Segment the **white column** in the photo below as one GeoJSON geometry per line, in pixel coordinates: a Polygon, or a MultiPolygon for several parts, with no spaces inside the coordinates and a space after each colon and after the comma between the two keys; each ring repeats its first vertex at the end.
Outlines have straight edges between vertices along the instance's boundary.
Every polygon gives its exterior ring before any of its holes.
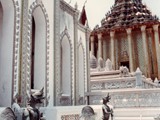
{"type": "Polygon", "coordinates": [[[158,71],[158,79],[160,79],[160,48],[159,44],[160,46],[159,37],[158,29],[159,25],[153,25],[154,33],[155,42],[156,52],[157,59],[158,71]]]}
{"type": "Polygon", "coordinates": [[[113,67],[114,70],[115,68],[115,61],[114,48],[114,36],[115,32],[113,31],[110,32],[111,48],[111,60],[113,67]]]}
{"type": "Polygon", "coordinates": [[[98,58],[102,58],[102,33],[99,33],[98,36],[98,56],[99,54],[98,58]]]}
{"type": "Polygon", "coordinates": [[[146,31],[146,27],[144,24],[142,27],[141,25],[142,39],[143,44],[144,56],[145,70],[145,72],[146,78],[149,74],[149,61],[148,52],[147,47],[148,49],[147,44],[146,31]]]}
{"type": "Polygon", "coordinates": [[[103,39],[103,59],[105,62],[107,58],[106,57],[106,49],[107,51],[106,45],[106,41],[107,40],[103,39]]]}
{"type": "Polygon", "coordinates": [[[91,54],[94,55],[94,36],[91,36],[90,40],[91,38],[91,54]]]}
{"type": "Polygon", "coordinates": [[[130,72],[131,72],[135,71],[133,69],[133,59],[132,46],[132,38],[131,34],[132,30],[133,29],[130,28],[126,29],[127,33],[128,41],[129,55],[129,62],[130,72]]]}

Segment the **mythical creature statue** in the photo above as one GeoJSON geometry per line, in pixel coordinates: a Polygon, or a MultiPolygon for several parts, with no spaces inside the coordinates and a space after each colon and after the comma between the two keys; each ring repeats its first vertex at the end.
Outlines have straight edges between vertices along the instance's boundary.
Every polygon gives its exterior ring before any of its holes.
{"type": "Polygon", "coordinates": [[[45,97],[43,95],[44,91],[43,93],[44,88],[40,89],[42,90],[36,91],[31,91],[31,94],[27,104],[26,108],[20,108],[20,107],[14,100],[13,106],[12,104],[12,108],[8,107],[4,109],[0,115],[0,120],[45,120],[45,118],[44,118],[42,113],[40,113],[39,109],[38,104],[42,104],[45,97]]]}
{"type": "Polygon", "coordinates": [[[17,120],[15,115],[13,111],[10,107],[8,107],[4,109],[0,115],[0,120],[17,120]]]}
{"type": "Polygon", "coordinates": [[[120,69],[120,73],[121,77],[128,77],[129,75],[129,71],[127,67],[125,66],[121,66],[120,69]]]}
{"type": "Polygon", "coordinates": [[[103,120],[109,120],[109,119],[111,115],[111,120],[113,120],[113,111],[107,104],[111,98],[110,97],[108,93],[107,97],[104,97],[103,100],[102,113],[103,111],[103,120]]]}
{"type": "Polygon", "coordinates": [[[33,91],[35,92],[31,93],[31,96],[27,104],[27,106],[25,110],[24,111],[23,116],[23,120],[45,120],[45,117],[44,119],[42,112],[41,114],[39,110],[38,106],[39,107],[38,105],[43,103],[43,101],[45,97],[43,96],[43,92],[44,88],[43,88],[39,91],[33,91]]]}

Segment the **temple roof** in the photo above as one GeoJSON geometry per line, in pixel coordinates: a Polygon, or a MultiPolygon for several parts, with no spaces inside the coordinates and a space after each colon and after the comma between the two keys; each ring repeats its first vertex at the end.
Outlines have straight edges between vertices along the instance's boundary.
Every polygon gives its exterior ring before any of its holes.
{"type": "Polygon", "coordinates": [[[85,7],[84,5],[80,16],[79,21],[82,25],[86,25],[85,24],[87,20],[86,12],[85,7]]]}
{"type": "Polygon", "coordinates": [[[110,29],[114,30],[112,29],[122,28],[131,27],[138,24],[142,24],[153,23],[151,24],[159,23],[159,18],[157,16],[153,16],[149,9],[148,10],[147,6],[142,3],[142,0],[115,0],[115,2],[113,6],[112,5],[111,10],[107,13],[106,14],[104,19],[102,19],[101,24],[101,28],[110,30],[110,29]]]}

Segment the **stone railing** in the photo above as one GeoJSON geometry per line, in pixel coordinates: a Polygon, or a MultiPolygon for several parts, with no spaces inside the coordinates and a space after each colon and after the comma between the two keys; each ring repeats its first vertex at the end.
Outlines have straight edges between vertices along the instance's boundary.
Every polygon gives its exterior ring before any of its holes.
{"type": "Polygon", "coordinates": [[[138,67],[136,71],[137,72],[130,74],[132,73],[125,72],[123,71],[128,71],[126,67],[121,67],[120,70],[113,71],[99,72],[92,72],[91,75],[90,85],[91,91],[98,90],[103,90],[114,89],[118,89],[135,88],[143,88],[147,89],[154,88],[159,88],[160,86],[159,82],[156,78],[153,83],[152,80],[150,78],[146,78],[146,77],[142,75],[142,73],[138,67]],[[123,74],[126,73],[128,74],[123,74]]]}
{"type": "Polygon", "coordinates": [[[113,78],[115,79],[107,80],[93,80],[90,82],[91,88],[90,86],[91,90],[91,91],[96,90],[103,90],[112,89],[116,89],[131,88],[135,88],[136,86],[135,78],[124,78],[126,79],[122,78],[113,78]]]}
{"type": "MultiPolygon", "coordinates": [[[[97,90],[101,90],[116,89],[121,89],[132,88],[136,88],[136,77],[119,77],[117,78],[107,79],[103,79],[91,80],[90,85],[91,91],[97,90]]],[[[159,88],[159,86],[151,81],[151,79],[147,79],[147,81],[145,77],[140,78],[142,79],[142,86],[140,87],[147,89],[155,88],[159,88]]]]}
{"type": "Polygon", "coordinates": [[[95,105],[102,104],[102,98],[106,96],[108,92],[111,96],[111,98],[110,103],[116,108],[124,108],[141,107],[160,107],[160,89],[158,88],[154,89],[127,89],[119,91],[120,90],[110,90],[98,92],[94,92],[86,93],[86,97],[87,95],[89,98],[89,104],[91,105],[95,105]]]}

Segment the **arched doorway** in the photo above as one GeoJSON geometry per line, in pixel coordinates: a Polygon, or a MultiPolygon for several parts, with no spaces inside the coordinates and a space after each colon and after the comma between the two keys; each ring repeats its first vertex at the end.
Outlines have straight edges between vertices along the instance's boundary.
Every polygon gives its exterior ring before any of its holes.
{"type": "Polygon", "coordinates": [[[35,8],[32,15],[32,37],[31,57],[31,89],[41,89],[41,88],[46,86],[46,23],[45,19],[44,14],[40,6],[39,6],[35,8]]]}
{"type": "Polygon", "coordinates": [[[12,88],[13,70],[13,57],[14,35],[15,22],[14,9],[13,1],[9,0],[1,0],[0,3],[0,94],[1,98],[0,103],[1,108],[3,106],[11,106],[12,98],[12,88]]]}

